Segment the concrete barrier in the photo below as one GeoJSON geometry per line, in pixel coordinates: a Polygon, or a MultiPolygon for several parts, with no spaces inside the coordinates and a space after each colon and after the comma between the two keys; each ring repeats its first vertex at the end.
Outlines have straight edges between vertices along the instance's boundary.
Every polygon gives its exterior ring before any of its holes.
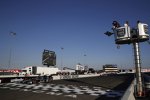
{"type": "Polygon", "coordinates": [[[86,75],[62,75],[52,76],[53,78],[53,80],[68,79],[81,78],[87,77],[91,77],[100,76],[100,74],[88,74],[86,75]]]}
{"type": "Polygon", "coordinates": [[[129,87],[126,91],[121,99],[122,100],[135,100],[134,93],[134,88],[135,78],[129,87]]]}

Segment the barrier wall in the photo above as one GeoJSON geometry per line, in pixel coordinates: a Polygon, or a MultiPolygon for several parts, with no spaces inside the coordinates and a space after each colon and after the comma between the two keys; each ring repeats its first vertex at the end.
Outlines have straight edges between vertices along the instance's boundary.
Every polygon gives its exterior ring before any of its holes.
{"type": "Polygon", "coordinates": [[[91,77],[100,76],[100,74],[89,74],[85,75],[61,75],[53,76],[53,80],[67,79],[81,78],[87,77],[91,77]]]}
{"type": "Polygon", "coordinates": [[[135,78],[129,87],[126,91],[121,99],[122,100],[135,100],[134,93],[134,86],[135,78]]]}

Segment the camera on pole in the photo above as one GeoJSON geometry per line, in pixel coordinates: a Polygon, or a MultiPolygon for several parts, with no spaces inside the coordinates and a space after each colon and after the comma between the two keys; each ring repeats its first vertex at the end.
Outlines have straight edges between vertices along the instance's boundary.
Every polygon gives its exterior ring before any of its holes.
{"type": "Polygon", "coordinates": [[[135,97],[144,97],[145,95],[145,91],[143,79],[141,73],[141,65],[140,52],[140,48],[139,44],[140,42],[144,42],[149,40],[148,27],[148,25],[144,23],[142,23],[139,21],[137,21],[137,27],[133,28],[131,28],[128,21],[127,20],[125,24],[123,25],[125,26],[120,26],[120,25],[117,21],[113,21],[112,26],[113,24],[112,28],[113,32],[109,32],[103,33],[109,36],[111,36],[113,33],[115,38],[115,43],[118,45],[129,44],[133,44],[134,53],[135,67],[135,72],[136,82],[134,90],[134,93],[135,97]]]}
{"type": "Polygon", "coordinates": [[[127,20],[126,23],[125,22],[124,26],[120,26],[119,22],[115,21],[113,21],[112,26],[113,24],[112,28],[113,32],[110,32],[108,31],[103,34],[105,34],[109,36],[111,36],[113,33],[115,37],[115,43],[118,44],[130,44],[134,42],[144,42],[148,40],[149,40],[148,27],[148,25],[144,23],[142,23],[139,21],[137,21],[137,26],[136,28],[132,28],[129,26],[129,22],[127,20]]]}

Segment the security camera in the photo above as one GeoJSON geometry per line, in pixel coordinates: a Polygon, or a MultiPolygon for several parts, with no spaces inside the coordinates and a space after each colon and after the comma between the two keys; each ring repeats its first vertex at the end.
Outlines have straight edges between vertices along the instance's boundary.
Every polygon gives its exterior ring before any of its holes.
{"type": "Polygon", "coordinates": [[[108,31],[104,33],[105,35],[110,36],[113,34],[115,33],[113,33],[108,31]]]}

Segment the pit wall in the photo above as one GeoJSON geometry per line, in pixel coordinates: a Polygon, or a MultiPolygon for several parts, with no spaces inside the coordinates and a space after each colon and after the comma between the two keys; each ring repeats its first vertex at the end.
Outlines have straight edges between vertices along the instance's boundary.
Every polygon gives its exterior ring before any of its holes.
{"type": "Polygon", "coordinates": [[[81,78],[87,77],[91,77],[100,76],[100,74],[90,74],[86,75],[61,75],[53,76],[53,80],[67,79],[81,78]]]}
{"type": "Polygon", "coordinates": [[[126,91],[121,99],[122,100],[135,100],[134,93],[134,88],[135,78],[129,87],[126,91]]]}

